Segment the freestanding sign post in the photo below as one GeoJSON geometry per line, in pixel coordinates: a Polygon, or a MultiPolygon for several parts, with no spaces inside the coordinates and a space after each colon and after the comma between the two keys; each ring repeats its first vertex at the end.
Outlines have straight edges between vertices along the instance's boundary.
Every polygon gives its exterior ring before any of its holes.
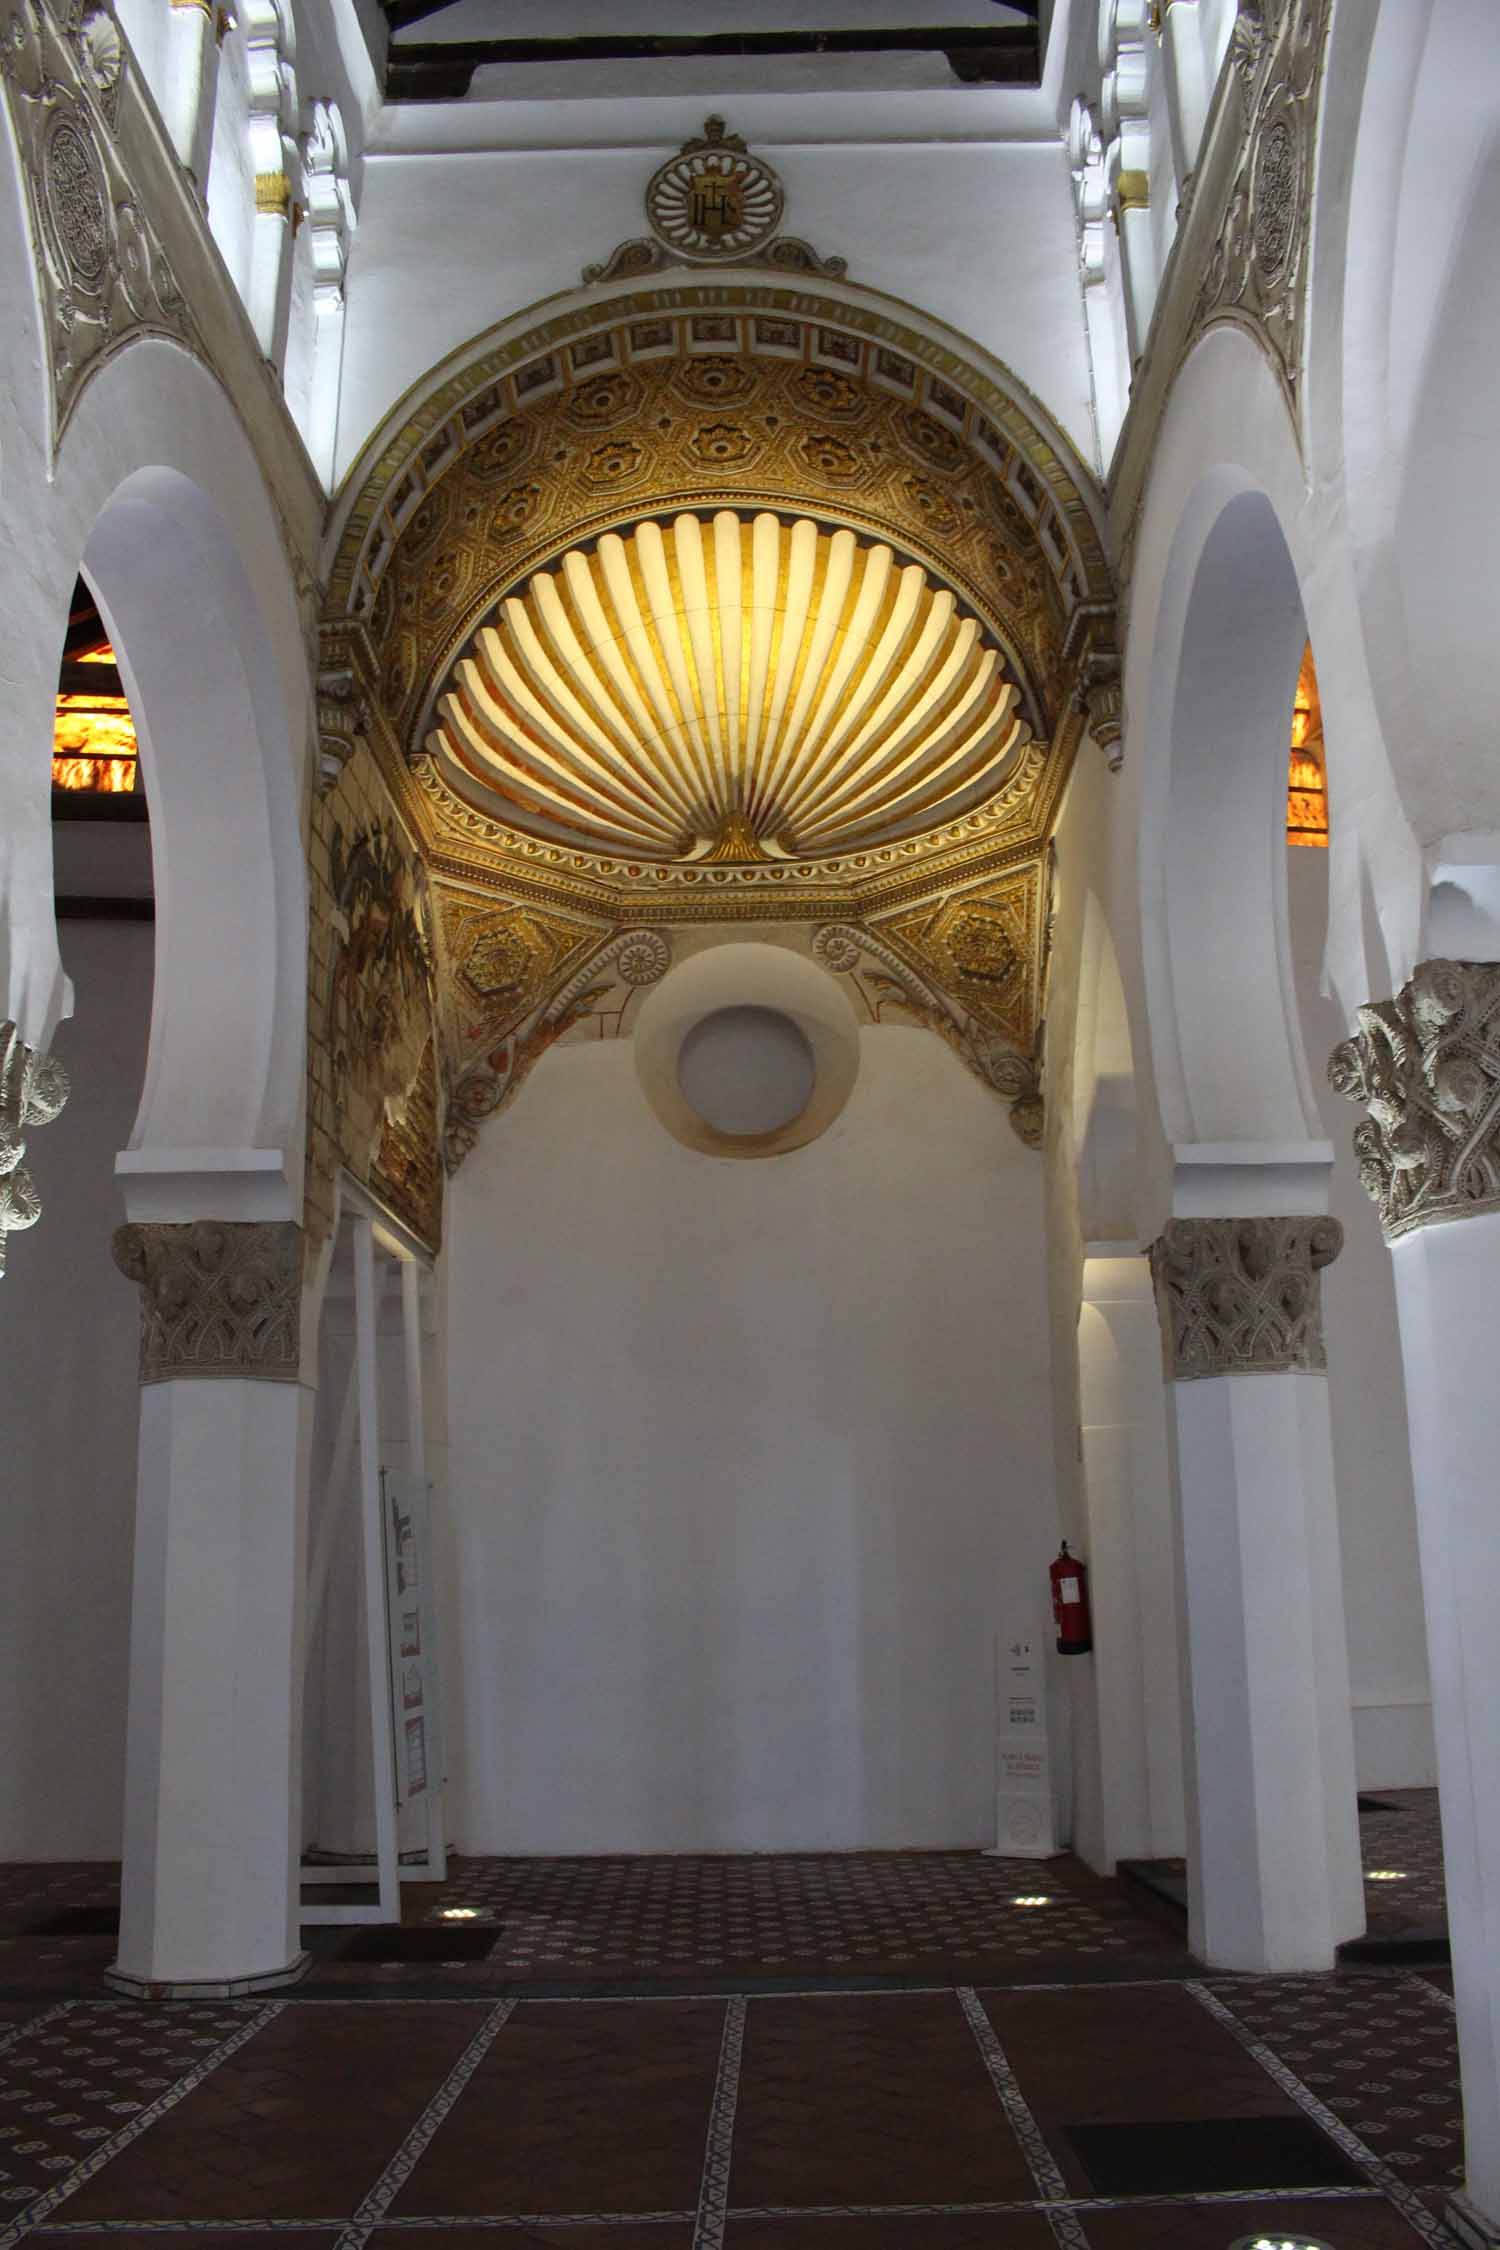
{"type": "Polygon", "coordinates": [[[1012,1617],[996,1637],[997,1744],[997,1805],[995,1857],[1046,1858],[1056,1852],[1047,1717],[1044,1641],[1033,1620],[1012,1617]]]}

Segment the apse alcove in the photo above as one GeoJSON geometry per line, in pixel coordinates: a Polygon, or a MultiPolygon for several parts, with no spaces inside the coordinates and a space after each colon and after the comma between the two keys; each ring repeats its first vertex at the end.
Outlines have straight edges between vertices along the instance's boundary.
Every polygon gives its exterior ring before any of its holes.
{"type": "Polygon", "coordinates": [[[859,1069],[859,1033],[852,1007],[835,981],[807,957],[782,945],[740,942],[713,945],[681,962],[649,996],[636,1023],[633,1053],[642,1090],[659,1121],[682,1143],[702,1153],[729,1158],[759,1158],[787,1153],[819,1137],[842,1111],[859,1069]]]}

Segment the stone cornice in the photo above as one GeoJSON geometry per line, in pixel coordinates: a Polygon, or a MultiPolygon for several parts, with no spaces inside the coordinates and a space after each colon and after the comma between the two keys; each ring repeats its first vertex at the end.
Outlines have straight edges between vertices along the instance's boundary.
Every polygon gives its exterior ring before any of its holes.
{"type": "Polygon", "coordinates": [[[1394,1239],[1421,1227],[1500,1209],[1500,964],[1434,959],[1420,964],[1395,999],[1367,1004],[1358,1009],[1358,1031],[1335,1049],[1328,1065],[1331,1085],[1370,1112],[1353,1134],[1362,1183],[1376,1204],[1387,1238],[1394,1239]]]}
{"type": "Polygon", "coordinates": [[[1341,1224],[1330,1218],[1171,1219],[1149,1253],[1162,1322],[1166,1372],[1173,1380],[1292,1371],[1323,1372],[1326,1367],[1321,1311],[1321,1270],[1336,1258],[1344,1240],[1341,1224]]]}
{"type": "Polygon", "coordinates": [[[128,1225],[116,1230],[112,1250],[121,1273],[142,1287],[140,1378],[143,1384],[184,1378],[297,1381],[300,1369],[300,1307],[303,1239],[301,1227],[289,1222],[200,1222],[128,1225]]]}

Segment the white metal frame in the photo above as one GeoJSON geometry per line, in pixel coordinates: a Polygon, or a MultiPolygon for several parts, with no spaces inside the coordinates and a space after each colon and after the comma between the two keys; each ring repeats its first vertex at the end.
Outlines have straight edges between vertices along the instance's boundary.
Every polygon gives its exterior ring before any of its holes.
{"type": "MultiPolygon", "coordinates": [[[[340,1181],[340,1217],[351,1224],[356,1345],[335,1436],[329,1488],[332,1504],[324,1512],[308,1577],[307,1642],[327,1592],[341,1510],[337,1503],[357,1451],[361,1565],[365,1599],[367,1671],[374,1785],[377,1902],[302,1902],[304,1924],[393,1923],[400,1921],[400,1882],[404,1880],[442,1881],[446,1874],[443,1773],[430,1774],[425,1795],[426,1849],[403,1864],[399,1849],[399,1805],[390,1668],[384,1514],[379,1441],[379,1315],[382,1290],[377,1247],[400,1266],[405,1407],[411,1473],[419,1481],[427,1476],[421,1357],[421,1277],[432,1261],[423,1247],[357,1183],[346,1176],[340,1181]]],[[[304,1864],[299,1875],[304,1888],[370,1882],[372,1869],[365,1861],[304,1864]]]]}

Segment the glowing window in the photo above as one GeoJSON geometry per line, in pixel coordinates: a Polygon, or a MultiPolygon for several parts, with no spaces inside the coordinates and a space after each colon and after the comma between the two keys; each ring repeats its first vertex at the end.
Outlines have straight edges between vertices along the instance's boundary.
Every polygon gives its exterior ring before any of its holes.
{"type": "Polygon", "coordinates": [[[1288,786],[1287,843],[1294,847],[1328,848],[1328,818],[1325,761],[1320,699],[1310,642],[1305,648],[1298,678],[1292,721],[1288,786]]]}
{"type": "Polygon", "coordinates": [[[113,651],[91,597],[81,582],[75,587],[56,704],[52,758],[52,785],[56,790],[114,794],[135,792],[139,784],[136,734],[113,651]]]}

